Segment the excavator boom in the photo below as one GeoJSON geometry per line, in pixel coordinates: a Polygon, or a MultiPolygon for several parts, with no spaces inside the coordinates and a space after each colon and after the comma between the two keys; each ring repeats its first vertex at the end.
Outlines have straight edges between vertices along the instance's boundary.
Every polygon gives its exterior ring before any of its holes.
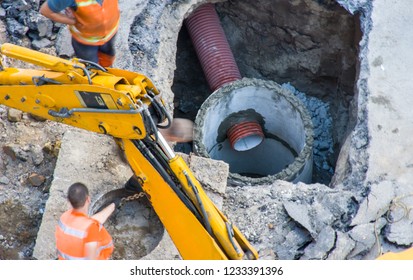
{"type": "Polygon", "coordinates": [[[174,153],[158,129],[168,127],[172,120],[164,106],[160,93],[149,79],[142,74],[115,68],[104,68],[91,62],[75,58],[67,60],[11,44],[6,43],[1,46],[1,55],[24,61],[34,65],[37,69],[22,69],[5,67],[4,63],[0,61],[0,104],[26,112],[50,120],[94,132],[112,136],[125,154],[131,168],[138,181],[180,253],[183,259],[209,260],[222,259],[258,259],[258,254],[236,226],[231,223],[209,198],[183,159],[174,153]]]}

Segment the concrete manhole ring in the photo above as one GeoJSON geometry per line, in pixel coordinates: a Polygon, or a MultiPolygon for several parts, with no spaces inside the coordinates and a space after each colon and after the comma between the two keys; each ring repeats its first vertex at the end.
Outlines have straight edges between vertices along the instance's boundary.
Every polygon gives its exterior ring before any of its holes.
{"type": "Polygon", "coordinates": [[[201,156],[227,162],[230,170],[229,181],[238,185],[259,185],[270,184],[278,179],[293,182],[311,183],[313,159],[313,127],[310,115],[304,105],[293,93],[274,82],[248,78],[244,78],[225,85],[211,94],[202,105],[195,120],[194,135],[194,152],[201,156]],[[227,136],[228,128],[238,121],[253,121],[261,124],[265,137],[261,144],[247,151],[236,151],[232,149],[227,136]]]}

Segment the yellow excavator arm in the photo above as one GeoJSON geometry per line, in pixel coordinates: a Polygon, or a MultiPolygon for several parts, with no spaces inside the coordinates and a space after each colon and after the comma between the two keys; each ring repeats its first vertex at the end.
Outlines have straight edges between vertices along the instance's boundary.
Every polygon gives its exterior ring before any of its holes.
{"type": "Polygon", "coordinates": [[[1,46],[1,55],[36,65],[39,69],[28,69],[8,68],[0,61],[0,104],[39,116],[49,120],[95,132],[113,136],[119,146],[124,152],[134,174],[180,253],[183,259],[203,260],[248,259],[258,259],[258,254],[237,227],[231,223],[209,198],[183,159],[175,154],[157,128],[166,128],[172,122],[159,92],[150,80],[142,74],[115,68],[104,68],[91,62],[75,58],[67,60],[11,44],[6,43],[1,46]]]}

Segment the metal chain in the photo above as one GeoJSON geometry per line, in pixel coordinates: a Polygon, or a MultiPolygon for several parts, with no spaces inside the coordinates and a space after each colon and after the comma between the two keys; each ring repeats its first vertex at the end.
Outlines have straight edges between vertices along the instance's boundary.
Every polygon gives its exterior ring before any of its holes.
{"type": "Polygon", "coordinates": [[[132,200],[137,200],[146,195],[145,194],[144,192],[140,192],[126,197],[124,197],[122,198],[118,207],[119,210],[126,202],[134,201],[132,200]]]}

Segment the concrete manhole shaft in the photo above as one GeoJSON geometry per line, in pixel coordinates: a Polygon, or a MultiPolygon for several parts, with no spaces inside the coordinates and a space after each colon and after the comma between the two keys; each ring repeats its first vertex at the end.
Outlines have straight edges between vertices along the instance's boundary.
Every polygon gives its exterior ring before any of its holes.
{"type": "Polygon", "coordinates": [[[233,183],[241,185],[252,185],[269,184],[278,179],[293,182],[299,182],[310,183],[312,176],[312,164],[313,128],[311,119],[303,104],[291,92],[274,82],[255,79],[244,78],[223,86],[208,97],[201,107],[195,120],[194,143],[194,150],[198,155],[228,162],[230,171],[229,180],[233,183]],[[261,127],[265,138],[256,147],[243,151],[238,151],[232,148],[228,134],[229,129],[238,123],[249,123],[251,122],[258,123],[261,127]]]}

